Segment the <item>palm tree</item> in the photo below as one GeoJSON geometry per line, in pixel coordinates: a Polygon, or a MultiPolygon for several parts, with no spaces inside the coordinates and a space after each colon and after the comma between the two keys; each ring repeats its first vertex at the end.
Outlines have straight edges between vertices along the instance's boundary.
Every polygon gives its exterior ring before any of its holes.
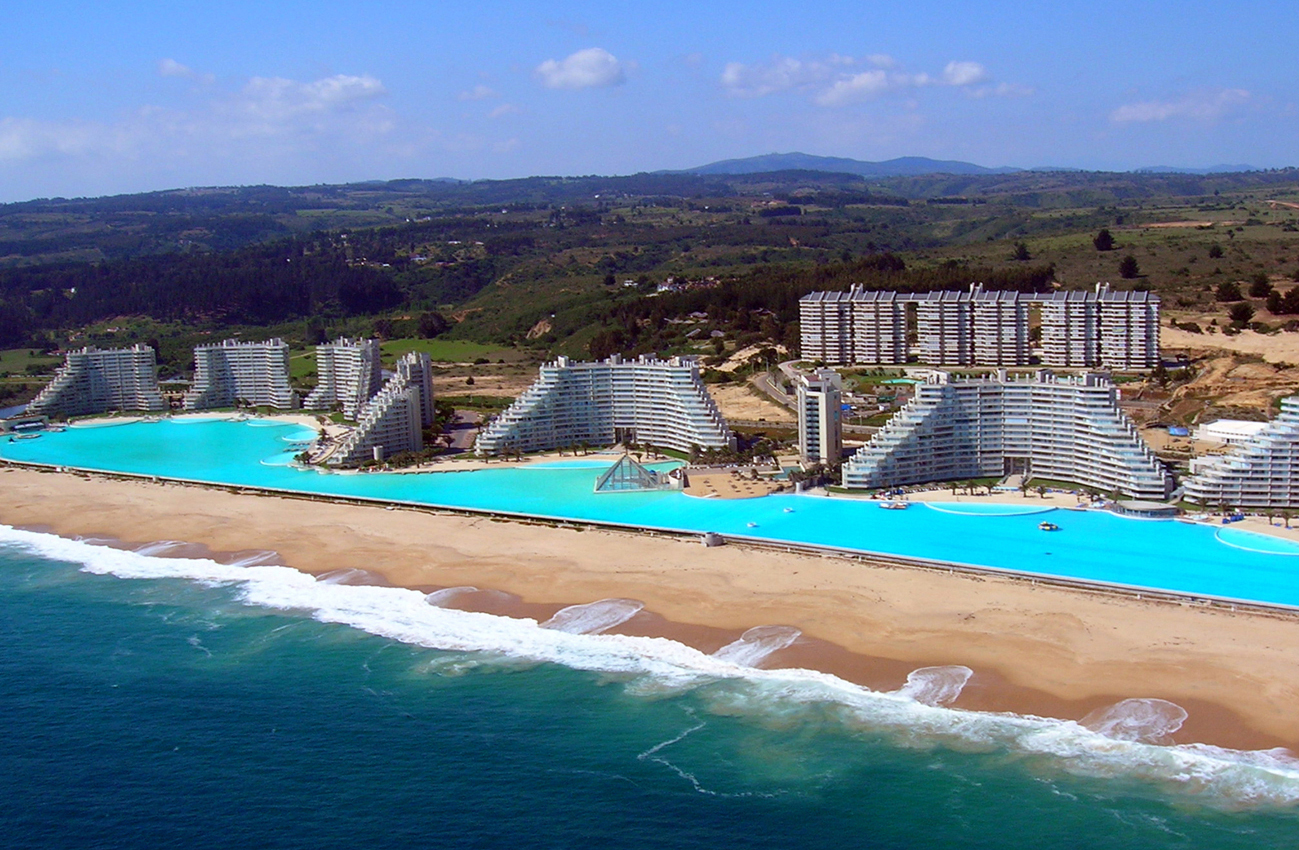
{"type": "Polygon", "coordinates": [[[1280,512],[1285,524],[1285,528],[1288,529],[1290,528],[1290,521],[1292,517],[1291,510],[1285,509],[1280,512]]]}
{"type": "Polygon", "coordinates": [[[1044,499],[1047,492],[1047,488],[1043,485],[1037,485],[1036,490],[1040,498],[1044,499]]]}

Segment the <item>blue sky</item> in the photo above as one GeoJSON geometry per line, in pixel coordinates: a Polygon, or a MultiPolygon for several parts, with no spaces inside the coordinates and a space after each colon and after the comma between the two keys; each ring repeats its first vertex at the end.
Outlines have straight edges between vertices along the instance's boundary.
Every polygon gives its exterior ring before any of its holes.
{"type": "Polygon", "coordinates": [[[791,150],[872,160],[912,155],[1014,166],[1057,165],[1102,169],[1246,163],[1261,167],[1299,165],[1299,4],[1287,2],[920,2],[567,3],[315,2],[47,2],[8,7],[0,49],[0,200],[105,194],[198,185],[301,184],[409,177],[510,177],[537,174],[609,174],[694,166],[719,159],[791,150]]]}

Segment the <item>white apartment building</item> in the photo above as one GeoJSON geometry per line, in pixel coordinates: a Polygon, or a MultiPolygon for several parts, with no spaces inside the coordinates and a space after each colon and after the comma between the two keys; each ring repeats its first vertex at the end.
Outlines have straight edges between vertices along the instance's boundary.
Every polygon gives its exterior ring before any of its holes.
{"type": "Polygon", "coordinates": [[[1030,361],[1029,326],[1029,302],[1017,292],[992,291],[986,292],[977,284],[971,291],[973,335],[973,361],[976,366],[1027,366],[1030,361]]]}
{"type": "Polygon", "coordinates": [[[834,364],[859,363],[902,364],[907,362],[906,316],[906,298],[892,291],[867,291],[855,285],[848,291],[811,292],[800,300],[800,323],[803,359],[834,364]]]}
{"type": "Polygon", "coordinates": [[[917,333],[920,362],[935,365],[963,366],[974,363],[973,301],[969,293],[942,291],[912,296],[911,301],[915,304],[917,333]]]}
{"type": "Polygon", "coordinates": [[[1108,284],[1098,284],[1096,292],[1099,306],[1100,336],[1100,363],[1109,369],[1129,371],[1155,368],[1160,363],[1159,353],[1160,333],[1158,296],[1146,291],[1110,291],[1108,284]]]}
{"type": "Polygon", "coordinates": [[[1002,370],[987,376],[959,379],[940,371],[918,386],[916,396],[844,465],[844,486],[855,488],[873,488],[1014,474],[1075,482],[1107,493],[1114,491],[1144,499],[1166,499],[1172,489],[1172,477],[1117,406],[1117,388],[1104,376],[1093,373],[1064,378],[1044,369],[1030,376],[1011,376],[1002,370]]]}
{"type": "Polygon", "coordinates": [[[832,369],[821,369],[812,374],[799,374],[796,381],[796,410],[798,418],[798,433],[800,460],[806,466],[818,463],[838,463],[842,458],[842,378],[832,369]]]}
{"type": "Polygon", "coordinates": [[[303,407],[310,410],[330,410],[335,404],[340,405],[345,419],[357,421],[363,408],[380,390],[383,384],[379,341],[374,339],[354,340],[341,337],[334,342],[316,346],[316,356],[318,384],[304,401],[303,407]]]}
{"type": "Polygon", "coordinates": [[[616,355],[602,361],[574,362],[564,356],[541,367],[539,379],[479,434],[474,451],[481,456],[512,451],[533,452],[580,444],[598,446],[624,442],[635,442],[687,452],[696,446],[702,449],[720,449],[733,445],[733,438],[722,415],[703,384],[694,358],[676,357],[667,360],[644,357],[626,362],[616,355]]]}
{"type": "Polygon", "coordinates": [[[365,406],[357,425],[344,439],[327,461],[331,465],[355,465],[371,460],[379,461],[400,453],[421,451],[424,447],[423,430],[434,424],[434,408],[429,356],[423,353],[410,352],[397,362],[395,373],[384,385],[380,392],[365,406]]]}
{"type": "Polygon", "coordinates": [[[53,379],[28,406],[26,414],[65,417],[96,414],[114,410],[149,411],[167,411],[168,405],[159,392],[155,352],[149,345],[138,344],[129,348],[102,350],[92,347],[66,353],[64,362],[53,379]]]}
{"type": "Polygon", "coordinates": [[[1041,300],[1042,362],[1048,366],[1064,368],[1085,368],[1099,366],[1101,361],[1100,330],[1100,304],[1093,294],[1085,291],[1054,292],[1041,300]]]}
{"type": "Polygon", "coordinates": [[[283,340],[276,338],[265,342],[242,342],[231,339],[218,344],[198,346],[194,349],[196,366],[193,383],[184,398],[184,409],[191,410],[232,407],[243,404],[284,409],[296,409],[298,400],[289,383],[289,348],[283,340]]]}
{"type": "Polygon", "coordinates": [[[856,285],[846,292],[812,292],[800,299],[800,327],[803,359],[835,365],[906,363],[907,357],[906,331],[909,311],[914,311],[918,359],[922,364],[962,366],[967,365],[1009,366],[1026,365],[1030,357],[1029,333],[1035,312],[1040,322],[1043,364],[1054,367],[1129,370],[1155,369],[1159,362],[1159,297],[1149,292],[1112,292],[1108,283],[1097,283],[1095,290],[1036,294],[1012,292],[985,292],[980,284],[972,284],[969,290],[922,293],[868,292],[856,285]]]}
{"type": "Polygon", "coordinates": [[[1226,505],[1236,508],[1299,508],[1299,395],[1282,399],[1280,414],[1251,437],[1235,446],[1226,454],[1198,457],[1191,462],[1191,476],[1184,481],[1185,497],[1210,507],[1226,505]]]}

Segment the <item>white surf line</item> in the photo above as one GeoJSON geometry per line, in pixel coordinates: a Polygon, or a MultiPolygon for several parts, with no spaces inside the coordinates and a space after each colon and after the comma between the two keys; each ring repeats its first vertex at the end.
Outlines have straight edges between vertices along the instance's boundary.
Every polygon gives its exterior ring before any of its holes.
{"type": "Polygon", "coordinates": [[[610,635],[577,635],[540,627],[535,621],[429,606],[423,593],[403,588],[322,583],[292,568],[277,566],[241,567],[198,558],[161,558],[0,526],[0,544],[53,560],[80,565],[85,572],[131,579],[178,579],[231,588],[237,600],[251,606],[306,614],[320,622],[343,625],[407,644],[445,651],[472,653],[483,663],[498,655],[506,666],[547,661],[578,670],[628,677],[629,693],[654,693],[654,688],[631,688],[638,683],[662,682],[668,695],[686,685],[727,713],[765,714],[816,707],[829,712],[847,727],[893,737],[903,746],[921,737],[936,745],[1048,758],[1064,772],[1099,778],[1135,778],[1214,805],[1290,806],[1299,804],[1299,761],[1283,750],[1239,751],[1199,744],[1165,746],[1107,736],[1074,721],[926,705],[902,694],[876,692],[819,671],[792,668],[762,669],[731,662],[668,639],[610,635]]]}

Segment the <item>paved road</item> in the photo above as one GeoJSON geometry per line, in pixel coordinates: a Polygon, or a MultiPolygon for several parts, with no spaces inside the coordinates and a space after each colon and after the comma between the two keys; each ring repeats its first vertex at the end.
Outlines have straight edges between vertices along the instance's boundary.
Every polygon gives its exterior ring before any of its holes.
{"type": "Polygon", "coordinates": [[[760,373],[752,379],[753,386],[779,404],[792,410],[796,408],[796,398],[783,392],[777,382],[773,380],[769,373],[760,373]]]}
{"type": "Polygon", "coordinates": [[[447,429],[453,438],[451,446],[452,451],[465,452],[471,450],[478,433],[481,417],[477,412],[465,410],[456,410],[454,416],[447,429]]]}

